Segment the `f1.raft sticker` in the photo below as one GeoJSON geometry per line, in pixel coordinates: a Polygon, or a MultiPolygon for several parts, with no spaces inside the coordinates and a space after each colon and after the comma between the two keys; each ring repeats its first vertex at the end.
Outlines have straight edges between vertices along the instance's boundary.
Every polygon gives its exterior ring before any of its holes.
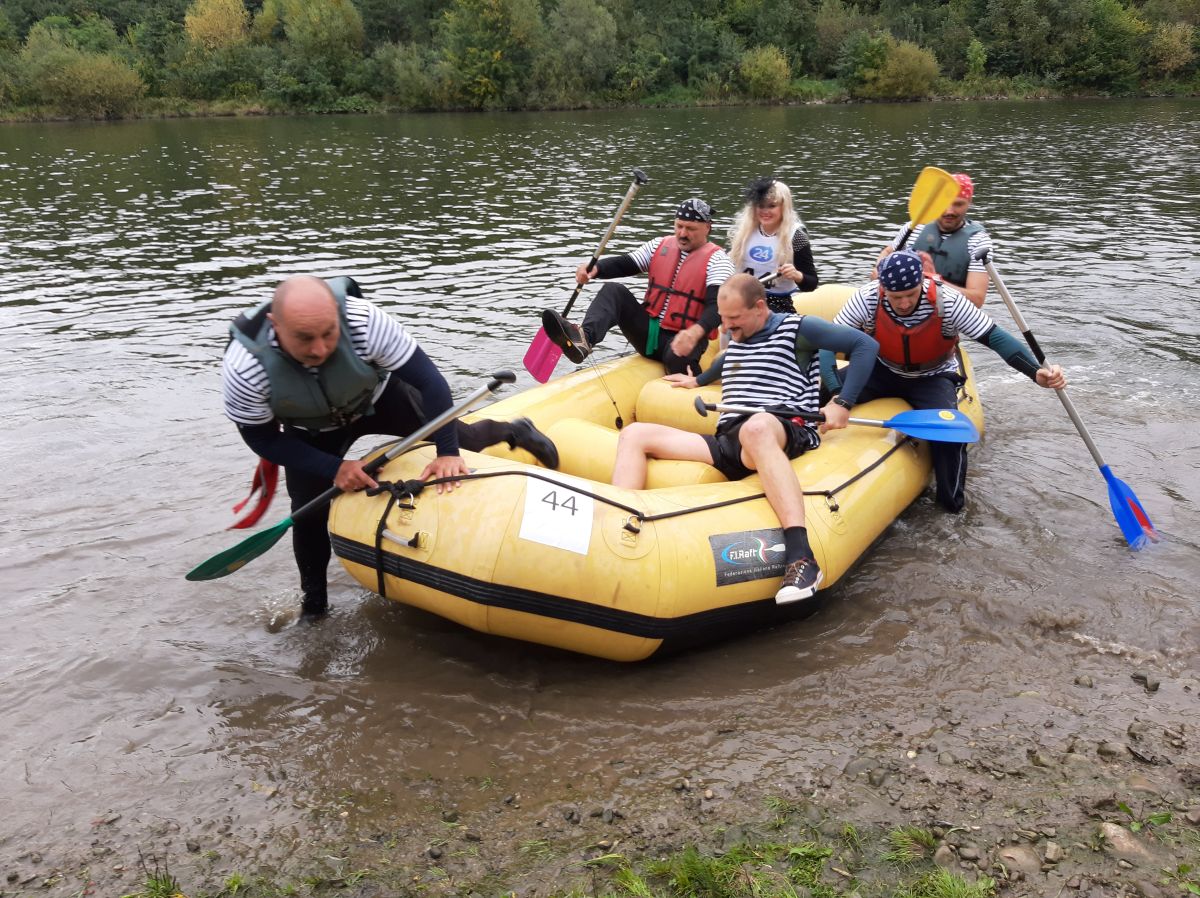
{"type": "Polygon", "coordinates": [[[593,524],[594,499],[590,496],[573,490],[560,482],[549,482],[536,478],[527,478],[524,511],[518,537],[584,555],[588,554],[593,524]]]}
{"type": "Polygon", "coordinates": [[[946,410],[941,410],[938,415],[940,419],[949,421],[953,421],[956,419],[954,413],[950,411],[946,410]]]}
{"type": "Polygon", "coordinates": [[[780,528],[713,535],[708,536],[713,554],[717,587],[754,580],[781,577],[785,569],[784,559],[785,551],[783,532],[780,528]]]}

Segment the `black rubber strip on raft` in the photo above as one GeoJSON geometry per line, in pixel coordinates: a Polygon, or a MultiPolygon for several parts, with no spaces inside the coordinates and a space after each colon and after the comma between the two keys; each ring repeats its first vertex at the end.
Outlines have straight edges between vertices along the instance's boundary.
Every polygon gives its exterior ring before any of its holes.
{"type": "MultiPolygon", "coordinates": [[[[671,618],[660,618],[506,585],[500,585],[454,573],[384,551],[384,572],[411,582],[482,605],[517,611],[633,636],[662,640],[673,649],[699,644],[784,620],[805,616],[816,610],[820,602],[802,602],[779,607],[772,596],[759,601],[718,608],[671,618]]],[[[377,556],[375,547],[331,534],[333,549],[340,558],[375,569],[377,556]]]]}

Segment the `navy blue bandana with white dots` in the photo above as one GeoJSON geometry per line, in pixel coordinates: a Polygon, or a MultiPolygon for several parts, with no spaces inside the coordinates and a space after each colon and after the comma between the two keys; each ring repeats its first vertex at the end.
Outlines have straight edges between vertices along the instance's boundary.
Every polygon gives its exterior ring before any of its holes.
{"type": "Polygon", "coordinates": [[[885,289],[897,292],[913,289],[921,284],[923,280],[922,260],[916,253],[908,250],[902,250],[890,254],[879,264],[879,281],[885,289]]]}
{"type": "Polygon", "coordinates": [[[679,205],[676,212],[676,219],[699,222],[712,223],[713,215],[711,207],[704,200],[697,198],[690,198],[679,205]]]}

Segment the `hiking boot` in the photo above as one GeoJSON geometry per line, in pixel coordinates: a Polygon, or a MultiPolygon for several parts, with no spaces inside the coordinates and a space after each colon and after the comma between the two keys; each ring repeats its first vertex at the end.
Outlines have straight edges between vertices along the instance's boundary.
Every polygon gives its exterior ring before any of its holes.
{"type": "Polygon", "coordinates": [[[534,426],[530,419],[523,417],[511,421],[511,433],[508,439],[510,448],[520,448],[530,453],[544,466],[551,469],[557,469],[559,462],[559,457],[557,449],[554,443],[534,426]]]}
{"type": "Polygon", "coordinates": [[[813,597],[823,578],[823,574],[814,559],[809,557],[788,564],[784,575],[782,585],[776,595],[776,604],[786,604],[813,597]]]}
{"type": "Polygon", "coordinates": [[[562,350],[569,360],[576,364],[580,364],[591,353],[591,348],[581,328],[568,320],[554,310],[545,310],[542,314],[543,328],[551,341],[562,350]]]}

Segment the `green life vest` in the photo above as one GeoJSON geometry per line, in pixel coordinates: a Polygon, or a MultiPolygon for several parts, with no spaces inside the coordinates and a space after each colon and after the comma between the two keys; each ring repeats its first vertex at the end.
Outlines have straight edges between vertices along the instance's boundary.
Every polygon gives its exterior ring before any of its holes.
{"type": "Polygon", "coordinates": [[[350,277],[341,277],[326,280],[337,300],[339,320],[339,338],[335,351],[316,369],[308,368],[271,344],[270,335],[272,329],[267,317],[271,303],[264,303],[250,315],[240,314],[230,327],[231,338],[239,341],[264,368],[270,385],[270,406],[276,417],[286,424],[310,430],[319,430],[343,426],[373,411],[372,402],[374,391],[389,373],[372,365],[358,356],[353,347],[345,307],[346,295],[362,298],[361,288],[350,277]]]}
{"type": "Polygon", "coordinates": [[[970,264],[968,245],[971,236],[983,230],[983,225],[968,220],[962,228],[949,234],[942,234],[934,222],[925,225],[911,247],[914,251],[930,253],[936,271],[946,281],[960,287],[965,286],[970,264]]]}

